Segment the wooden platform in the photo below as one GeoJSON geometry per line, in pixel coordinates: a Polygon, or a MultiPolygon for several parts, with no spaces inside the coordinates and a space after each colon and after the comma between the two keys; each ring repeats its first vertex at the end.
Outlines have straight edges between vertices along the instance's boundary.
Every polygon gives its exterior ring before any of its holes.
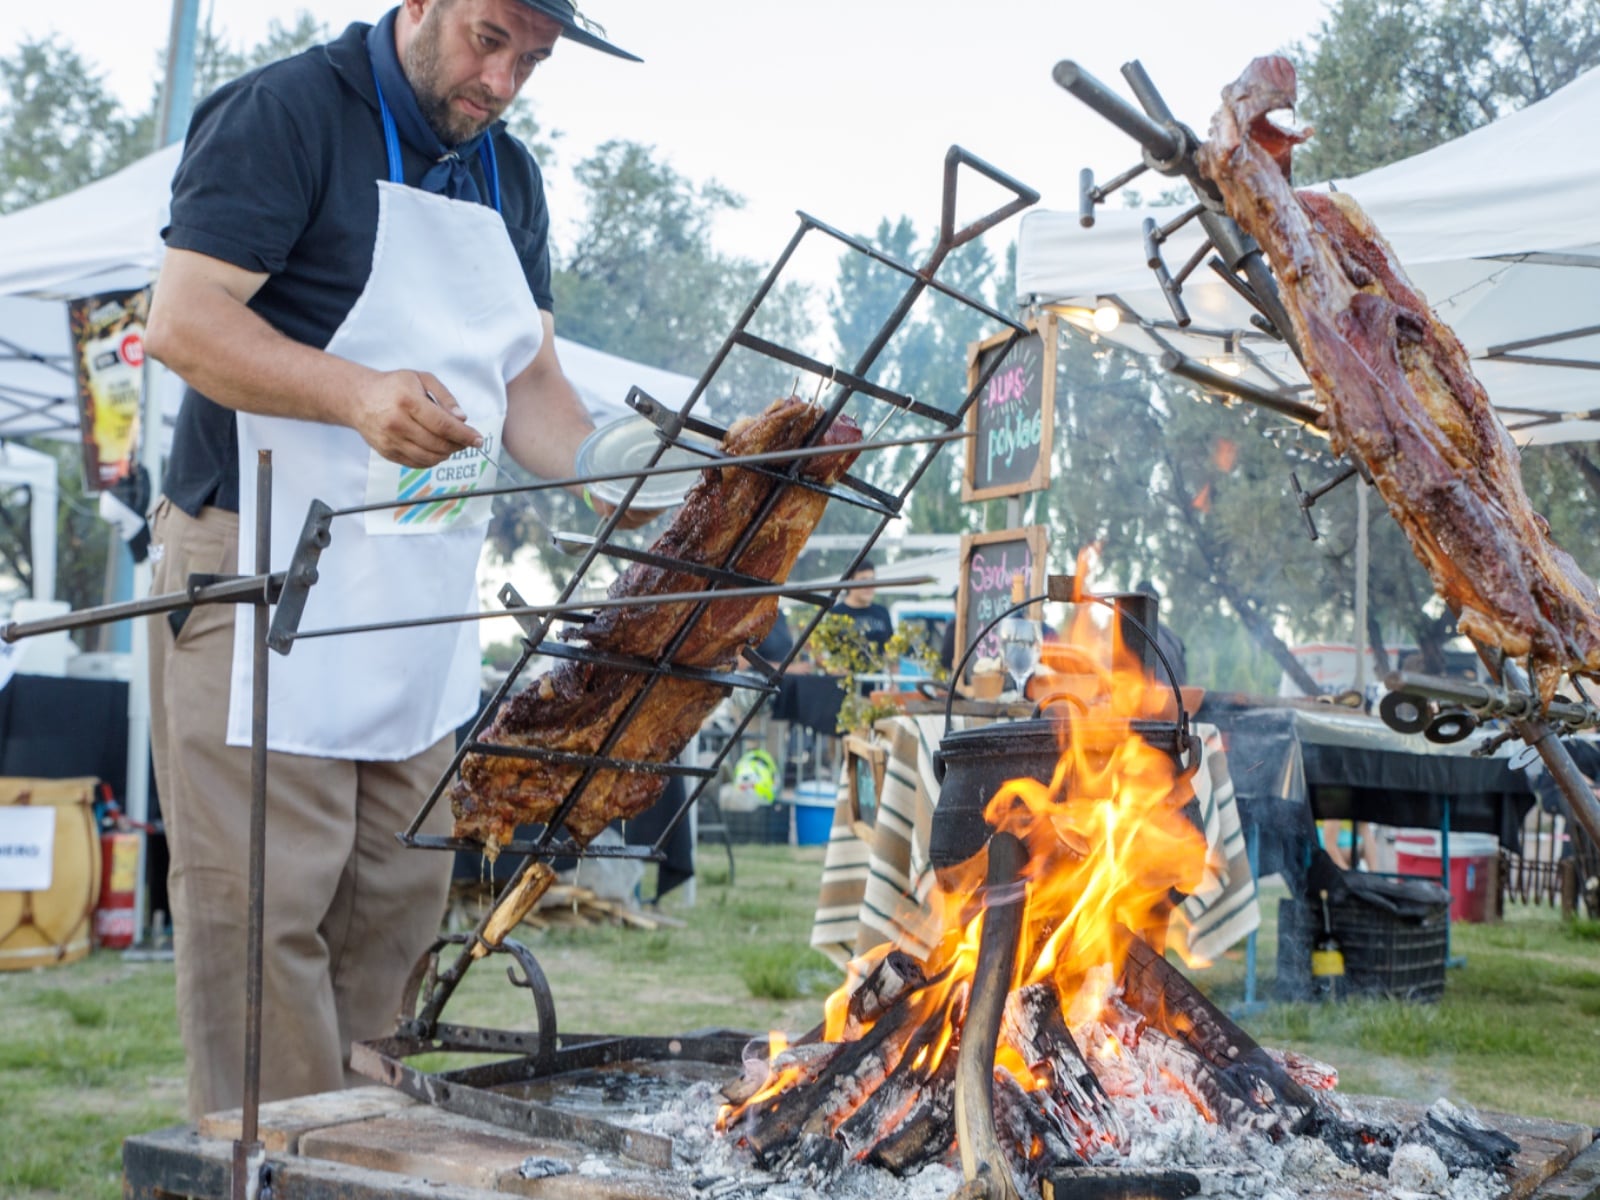
{"type": "MultiPolygon", "coordinates": [[[[387,1088],[374,1086],[263,1105],[259,1125],[274,1200],[491,1200],[512,1195],[547,1200],[695,1200],[699,1195],[689,1177],[655,1172],[614,1159],[597,1168],[597,1158],[576,1144],[537,1139],[421,1104],[387,1088]],[[572,1165],[573,1172],[537,1179],[523,1178],[522,1167],[531,1156],[572,1165]],[[587,1159],[585,1174],[575,1169],[587,1159]]],[[[240,1132],[241,1114],[237,1111],[205,1117],[196,1128],[179,1127],[127,1139],[123,1148],[125,1200],[228,1200],[233,1141],[240,1132]]],[[[1523,1150],[1513,1164],[1511,1200],[1600,1200],[1600,1147],[1589,1127],[1486,1113],[1483,1118],[1521,1143],[1523,1150]]],[[[1418,1106],[1372,1098],[1362,1103],[1393,1120],[1415,1120],[1418,1106]]]]}

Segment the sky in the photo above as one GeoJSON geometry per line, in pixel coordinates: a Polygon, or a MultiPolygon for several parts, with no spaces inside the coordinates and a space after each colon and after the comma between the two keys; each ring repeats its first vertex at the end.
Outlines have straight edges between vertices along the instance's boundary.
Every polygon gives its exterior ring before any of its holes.
{"type": "MultiPolygon", "coordinates": [[[[906,215],[930,234],[938,218],[944,154],[953,143],[1041,193],[1043,207],[1075,208],[1078,170],[1089,165],[1103,180],[1137,161],[1132,142],[1052,83],[1053,64],[1068,57],[1127,97],[1119,67],[1140,60],[1178,117],[1203,134],[1221,89],[1253,58],[1313,34],[1326,14],[1324,0],[1251,0],[1222,7],[1185,0],[1130,0],[1099,4],[1070,0],[806,0],[797,4],[760,0],[584,0],[580,8],[616,42],[646,60],[634,65],[570,43],[537,70],[525,90],[543,127],[562,132],[547,172],[558,241],[577,208],[570,167],[612,137],[651,145],[678,173],[695,182],[714,180],[746,198],[746,208],[718,224],[718,248],[769,264],[789,241],[798,208],[851,234],[871,234],[881,219],[906,215]]],[[[9,12],[0,43],[55,32],[88,58],[130,109],[148,105],[168,34],[170,0],[75,0],[9,12]]],[[[288,24],[304,8],[334,29],[382,15],[382,0],[200,0],[200,12],[235,45],[255,44],[275,19],[288,24]]],[[[982,214],[1004,201],[999,189],[962,179],[958,220],[982,214]]],[[[1014,222],[994,235],[1011,240],[1014,222]]],[[[801,257],[799,274],[818,270],[801,257]]]]}

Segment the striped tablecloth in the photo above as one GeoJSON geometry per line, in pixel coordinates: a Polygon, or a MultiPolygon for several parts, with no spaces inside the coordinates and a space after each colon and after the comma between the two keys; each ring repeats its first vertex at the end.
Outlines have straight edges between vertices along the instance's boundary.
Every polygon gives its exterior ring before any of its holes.
{"type": "MultiPolygon", "coordinates": [[[[843,784],[840,788],[826,854],[820,894],[810,944],[839,964],[886,940],[913,957],[926,958],[939,938],[936,876],[928,859],[929,834],[939,788],[933,774],[933,755],[946,729],[943,714],[895,717],[878,723],[876,733],[889,747],[885,777],[872,827],[864,830],[843,784]]],[[[1251,873],[1221,737],[1214,725],[1193,726],[1203,745],[1202,764],[1193,781],[1208,849],[1206,874],[1199,889],[1181,906],[1191,956],[1214,958],[1258,928],[1260,918],[1255,879],[1251,873]]],[[[956,716],[949,727],[957,730],[980,722],[956,716]]]]}

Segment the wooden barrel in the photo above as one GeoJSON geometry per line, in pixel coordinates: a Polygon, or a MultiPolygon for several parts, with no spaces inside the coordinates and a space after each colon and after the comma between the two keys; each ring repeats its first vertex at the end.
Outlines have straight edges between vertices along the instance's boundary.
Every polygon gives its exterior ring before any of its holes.
{"type": "MultiPolygon", "coordinates": [[[[97,780],[90,778],[61,779],[0,778],[0,842],[5,842],[6,812],[20,808],[49,809],[55,814],[47,885],[27,890],[0,890],[0,970],[24,969],[74,961],[86,955],[90,947],[92,918],[98,900],[101,872],[101,849],[92,809],[97,780]]],[[[2,849],[27,856],[40,843],[19,838],[2,849]]]]}

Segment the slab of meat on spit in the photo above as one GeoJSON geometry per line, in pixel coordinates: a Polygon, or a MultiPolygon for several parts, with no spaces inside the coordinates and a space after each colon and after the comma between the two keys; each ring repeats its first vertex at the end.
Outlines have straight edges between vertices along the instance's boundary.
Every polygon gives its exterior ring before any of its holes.
{"type": "Polygon", "coordinates": [[[1295,68],[1282,57],[1257,58],[1227,89],[1196,162],[1220,190],[1230,216],[1260,243],[1273,268],[1336,452],[1360,459],[1442,597],[1457,614],[1460,631],[1513,657],[1528,657],[1541,696],[1547,703],[1563,671],[1600,672],[1600,602],[1594,584],[1551,539],[1546,521],[1532,509],[1521,482],[1519,453],[1469,366],[1467,351],[1410,283],[1388,244],[1348,194],[1295,191],[1289,183],[1289,153],[1309,134],[1278,128],[1268,114],[1295,106],[1295,68]]]}
{"type": "MultiPolygon", "coordinates": [[[[721,567],[772,582],[783,582],[826,506],[826,495],[747,468],[712,467],[704,471],[652,551],[678,561],[721,567]],[[775,488],[783,492],[734,563],[728,557],[775,488]]],[[[508,701],[479,740],[593,756],[652,677],[619,667],[565,660],[508,701]]],[[[475,839],[491,850],[509,840],[517,824],[548,822],[585,769],[578,765],[477,753],[467,755],[450,793],[457,837],[475,839]]],[[[659,676],[605,756],[630,761],[669,762],[682,751],[729,689],[719,684],[659,676]]],[[[708,603],[672,657],[676,664],[716,669],[732,668],[740,648],[760,642],[778,617],[777,597],[736,597],[708,603]]],[[[663,655],[695,605],[687,602],[606,608],[580,635],[595,650],[654,661],[663,655]]],[[[569,832],[584,845],[614,819],[636,815],[655,801],[666,783],[663,775],[602,769],[595,774],[564,821],[569,832]]],[[[735,423],[720,447],[729,456],[799,448],[823,414],[821,409],[794,397],[777,400],[760,415],[735,423]]],[[[609,589],[613,599],[702,591],[706,578],[681,569],[634,564],[609,589]]],[[[831,424],[821,442],[842,450],[805,460],[801,475],[828,485],[840,479],[857,456],[860,430],[847,416],[831,424]]]]}

